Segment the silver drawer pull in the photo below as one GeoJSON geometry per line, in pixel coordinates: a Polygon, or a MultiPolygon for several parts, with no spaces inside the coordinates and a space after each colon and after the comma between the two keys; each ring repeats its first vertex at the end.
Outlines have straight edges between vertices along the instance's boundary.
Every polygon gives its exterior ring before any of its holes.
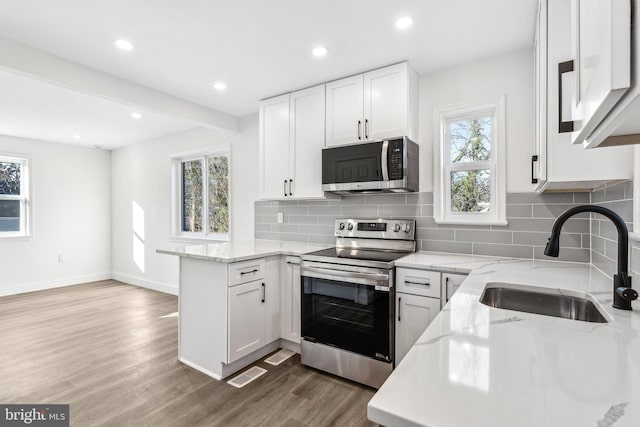
{"type": "Polygon", "coordinates": [[[430,282],[418,282],[407,280],[405,280],[404,283],[407,284],[419,285],[426,286],[430,286],[430,282]]]}
{"type": "Polygon", "coordinates": [[[254,270],[242,272],[240,272],[240,275],[250,274],[255,273],[259,271],[258,269],[254,269],[254,270]]]}

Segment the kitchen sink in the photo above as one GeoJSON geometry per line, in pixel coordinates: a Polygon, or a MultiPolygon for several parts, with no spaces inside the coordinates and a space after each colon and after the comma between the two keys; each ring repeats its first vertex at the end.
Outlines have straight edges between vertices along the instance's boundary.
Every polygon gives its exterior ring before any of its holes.
{"type": "Polygon", "coordinates": [[[607,323],[608,321],[593,302],[585,298],[573,295],[567,295],[572,291],[563,291],[559,294],[557,289],[534,287],[496,283],[488,283],[480,299],[481,303],[491,307],[537,314],[581,321],[599,323],[607,323]]]}

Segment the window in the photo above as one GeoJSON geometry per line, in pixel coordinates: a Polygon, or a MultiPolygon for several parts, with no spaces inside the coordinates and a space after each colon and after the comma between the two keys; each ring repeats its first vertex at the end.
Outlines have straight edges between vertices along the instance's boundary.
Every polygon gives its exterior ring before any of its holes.
{"type": "Polygon", "coordinates": [[[173,235],[177,237],[203,238],[217,240],[229,240],[230,226],[229,191],[229,178],[230,172],[229,149],[224,149],[195,155],[174,157],[174,226],[173,235]]]}
{"type": "Polygon", "coordinates": [[[464,224],[487,224],[506,225],[505,211],[504,158],[504,98],[496,103],[473,106],[444,108],[436,110],[439,147],[436,164],[436,182],[434,202],[436,221],[441,223],[464,224]]]}
{"type": "Polygon", "coordinates": [[[0,155],[0,237],[13,237],[28,236],[30,231],[30,215],[29,210],[30,206],[29,197],[29,160],[23,157],[19,157],[0,155]]]}

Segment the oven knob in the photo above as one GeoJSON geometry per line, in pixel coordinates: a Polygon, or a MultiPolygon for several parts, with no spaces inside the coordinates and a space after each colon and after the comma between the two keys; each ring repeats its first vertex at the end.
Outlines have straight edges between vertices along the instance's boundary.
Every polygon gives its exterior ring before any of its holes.
{"type": "Polygon", "coordinates": [[[340,223],[338,227],[340,231],[341,230],[344,230],[345,226],[345,224],[344,223],[340,223]]]}
{"type": "Polygon", "coordinates": [[[398,224],[396,223],[393,228],[394,233],[395,232],[399,232],[401,228],[400,224],[398,224]]]}
{"type": "Polygon", "coordinates": [[[351,223],[349,223],[347,227],[348,230],[353,230],[353,224],[351,223]]]}
{"type": "Polygon", "coordinates": [[[411,225],[409,224],[404,224],[402,228],[405,233],[409,233],[411,230],[411,225]]]}

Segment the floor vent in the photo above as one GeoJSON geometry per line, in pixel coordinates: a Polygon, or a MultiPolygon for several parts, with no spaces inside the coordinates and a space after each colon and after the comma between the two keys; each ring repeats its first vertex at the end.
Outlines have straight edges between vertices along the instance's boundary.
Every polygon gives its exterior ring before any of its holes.
{"type": "Polygon", "coordinates": [[[292,351],[287,349],[281,349],[281,350],[273,355],[266,359],[265,360],[266,363],[276,366],[282,363],[288,359],[296,353],[292,351]]]}
{"type": "Polygon", "coordinates": [[[254,366],[249,369],[241,374],[228,381],[228,384],[238,388],[241,388],[258,378],[267,372],[267,370],[258,366],[254,366]]]}

